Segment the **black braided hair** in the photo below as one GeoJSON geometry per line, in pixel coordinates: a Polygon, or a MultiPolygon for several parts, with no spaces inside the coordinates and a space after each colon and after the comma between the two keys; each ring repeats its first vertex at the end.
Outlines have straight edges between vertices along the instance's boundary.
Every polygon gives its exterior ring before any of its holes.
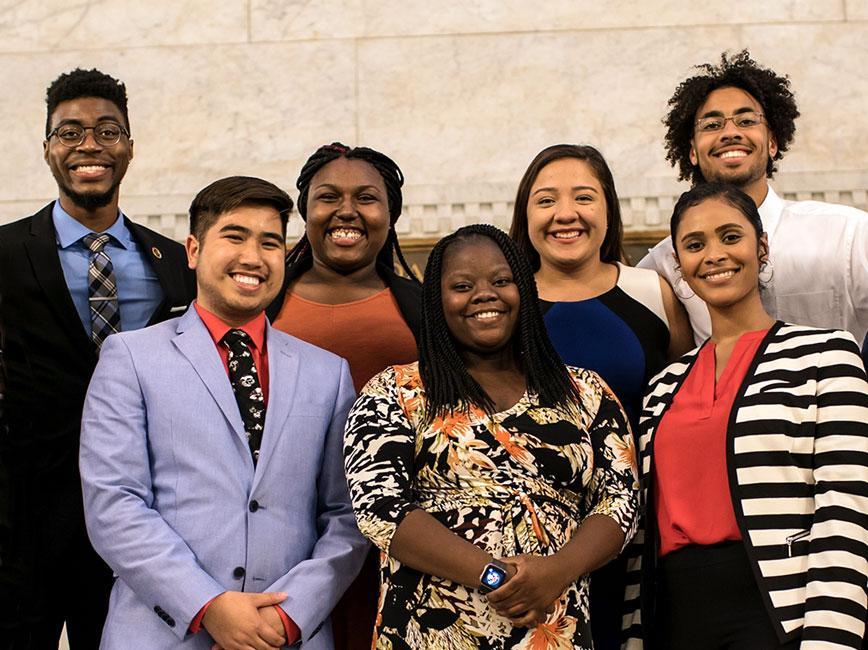
{"type": "Polygon", "coordinates": [[[668,102],[670,111],[663,121],[667,129],[665,140],[667,159],[673,167],[679,166],[679,180],[689,180],[693,185],[706,181],[698,165],[693,165],[689,158],[694,133],[696,114],[711,92],[722,87],[735,87],[749,93],[760,105],[769,128],[775,138],[778,152],[767,160],[766,174],[769,179],[776,170],[775,161],[781,159],[791,144],[796,130],[795,120],[800,114],[790,87],[789,79],[761,66],[751,58],[746,49],[730,57],[724,51],[717,66],[709,63],[695,66],[701,73],[682,82],[668,102]]]}
{"type": "Polygon", "coordinates": [[[528,389],[538,394],[540,403],[547,406],[559,405],[569,407],[579,401],[579,393],[566,368],[550,341],[540,310],[536,286],[529,264],[506,233],[491,225],[476,224],[463,227],[440,240],[431,251],[426,268],[422,288],[422,323],[419,346],[419,370],[427,397],[429,421],[457,410],[466,410],[471,403],[492,414],[494,405],[490,397],[468,371],[446,323],[441,297],[441,281],[444,254],[451,244],[485,236],[499,247],[511,269],[520,299],[518,330],[513,336],[513,345],[526,377],[528,389]]]}
{"type": "Polygon", "coordinates": [[[47,136],[51,129],[51,118],[54,111],[61,102],[87,97],[96,97],[105,99],[115,104],[123,117],[126,129],[130,131],[126,89],[124,83],[96,69],[84,70],[79,67],[69,72],[61,74],[51,83],[46,92],[46,99],[47,111],[45,132],[47,136]]]}
{"type": "MultiPolygon", "coordinates": [[[[300,171],[296,184],[299,193],[297,207],[302,218],[306,221],[307,215],[307,203],[310,184],[315,174],[327,164],[341,157],[361,160],[373,166],[383,179],[387,195],[390,223],[386,243],[377,255],[377,263],[394,270],[394,259],[397,258],[403,270],[409,278],[417,282],[418,280],[402,253],[394,226],[401,214],[403,202],[402,188],[404,181],[403,174],[397,164],[384,154],[367,147],[359,147],[351,148],[338,142],[320,147],[310,156],[300,171]]],[[[297,266],[308,268],[312,259],[312,252],[306,233],[287,254],[287,272],[297,266]]]]}

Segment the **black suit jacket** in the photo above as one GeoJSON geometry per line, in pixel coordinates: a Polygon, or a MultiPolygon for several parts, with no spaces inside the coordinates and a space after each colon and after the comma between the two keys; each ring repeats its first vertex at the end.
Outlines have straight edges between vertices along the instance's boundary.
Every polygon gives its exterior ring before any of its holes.
{"type": "MultiPolygon", "coordinates": [[[[40,528],[57,537],[57,544],[83,524],[78,469],[79,430],[84,397],[98,357],[75,309],[61,268],[52,216],[53,202],[32,216],[0,227],[0,346],[3,352],[2,376],[5,383],[4,414],[6,432],[0,438],[0,460],[9,482],[0,498],[6,497],[6,508],[0,507],[0,517],[12,518],[11,526],[18,527],[22,517],[41,520],[40,528]]],[[[184,246],[126,219],[128,227],[154,269],[166,297],[150,319],[149,325],[181,314],[195,296],[195,277],[187,267],[184,246]]],[[[16,545],[7,539],[7,547],[16,545]]]]}

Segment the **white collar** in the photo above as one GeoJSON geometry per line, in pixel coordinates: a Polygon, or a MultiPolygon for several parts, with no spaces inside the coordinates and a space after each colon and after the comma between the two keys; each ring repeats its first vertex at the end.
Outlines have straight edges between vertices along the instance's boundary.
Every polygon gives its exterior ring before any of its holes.
{"type": "Polygon", "coordinates": [[[762,220],[763,227],[768,237],[770,245],[780,221],[780,217],[784,209],[785,205],[784,201],[780,198],[769,184],[766,197],[758,208],[758,211],[762,220]]]}

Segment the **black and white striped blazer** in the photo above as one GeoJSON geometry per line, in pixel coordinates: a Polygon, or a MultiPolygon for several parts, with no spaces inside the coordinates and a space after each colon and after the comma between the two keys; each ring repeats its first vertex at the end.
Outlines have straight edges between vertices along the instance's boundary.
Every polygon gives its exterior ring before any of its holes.
{"type": "MultiPolygon", "coordinates": [[[[850,333],[777,323],[763,340],[736,395],[727,431],[727,461],[730,493],[736,517],[767,610],[782,643],[802,638],[801,649],[862,648],[868,597],[868,383],[856,343],[850,333]]],[[[653,589],[657,550],[653,490],[653,447],[655,430],[698,356],[698,348],[672,364],[651,380],[640,417],[641,527],[629,550],[629,570],[624,621],[625,649],[654,648],[653,589]]]]}

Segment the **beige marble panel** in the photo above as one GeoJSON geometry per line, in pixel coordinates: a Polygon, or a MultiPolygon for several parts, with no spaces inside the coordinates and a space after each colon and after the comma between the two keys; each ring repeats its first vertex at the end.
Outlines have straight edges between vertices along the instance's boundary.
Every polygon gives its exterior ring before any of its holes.
{"type": "Polygon", "coordinates": [[[523,32],[587,29],[760,23],[841,21],[844,17],[842,0],[777,0],[773,2],[757,2],[753,0],[734,0],[725,3],[677,2],[639,2],[635,0],[546,0],[539,2],[524,0],[439,0],[435,2],[426,0],[251,0],[251,32],[254,40],[265,40],[412,35],[523,32]]]}
{"type": "Polygon", "coordinates": [[[865,99],[868,95],[868,73],[864,64],[868,59],[868,31],[865,24],[849,22],[817,29],[801,26],[748,27],[744,31],[744,41],[760,43],[755,54],[777,71],[788,73],[801,115],[796,122],[797,129],[793,146],[779,166],[781,171],[802,172],[836,170],[840,172],[868,169],[868,132],[865,115],[865,99]]]}
{"type": "Polygon", "coordinates": [[[591,31],[541,35],[526,34],[374,40],[359,45],[359,120],[361,141],[374,143],[392,152],[405,168],[410,182],[439,183],[507,182],[516,185],[532,157],[545,146],[560,142],[581,142],[596,145],[609,159],[617,178],[625,176],[670,176],[661,145],[666,100],[692,63],[716,58],[723,47],[742,47],[738,27],[688,30],[591,31]]]}
{"type": "Polygon", "coordinates": [[[235,46],[138,49],[94,52],[86,58],[74,53],[0,56],[0,78],[5,86],[21,88],[17,102],[0,102],[0,124],[15,124],[6,143],[6,155],[0,159],[0,175],[12,181],[0,184],[0,201],[54,196],[55,187],[42,159],[41,144],[44,133],[45,107],[43,97],[46,86],[58,73],[79,64],[98,67],[123,79],[128,87],[131,127],[136,154],[123,184],[124,196],[180,196],[187,205],[193,194],[215,178],[235,174],[259,175],[291,190],[301,164],[318,145],[337,139],[353,141],[355,133],[354,51],[351,43],[334,41],[329,43],[296,43],[235,46]]]}
{"type": "Polygon", "coordinates": [[[693,64],[717,60],[721,51],[751,47],[755,57],[767,66],[791,73],[799,98],[806,97],[797,150],[817,133],[821,140],[811,144],[810,163],[793,169],[865,169],[866,131],[854,124],[853,115],[861,116],[868,85],[862,69],[866,47],[859,24],[693,28],[565,32],[557,34],[523,34],[363,40],[359,47],[359,140],[392,152],[406,170],[409,182],[432,183],[517,182],[529,161],[542,147],[558,142],[586,142],[601,148],[618,178],[672,178],[675,174],[666,161],[662,143],[667,100],[679,82],[693,73],[693,64]]]}
{"type": "Polygon", "coordinates": [[[45,97],[46,85],[63,70],[55,70],[53,62],[47,61],[38,64],[29,55],[0,55],[0,88],[4,88],[4,100],[0,102],[0,121],[5,131],[3,142],[4,155],[0,157],[0,178],[5,179],[0,185],[0,217],[13,216],[21,208],[16,202],[31,200],[36,203],[24,205],[25,210],[41,205],[57,191],[49,170],[43,159],[43,144],[46,118],[45,97]],[[15,206],[5,206],[2,202],[15,201],[15,206]]]}
{"type": "Polygon", "coordinates": [[[253,41],[268,41],[312,39],[351,38],[363,36],[366,31],[367,14],[364,0],[250,0],[250,12],[251,36],[253,41]]]}
{"type": "Polygon", "coordinates": [[[156,2],[142,2],[138,0],[113,0],[109,2],[94,0],[25,0],[16,2],[5,2],[0,14],[0,52],[56,51],[61,50],[99,50],[113,47],[242,42],[248,39],[247,0],[179,0],[156,2]]]}
{"type": "Polygon", "coordinates": [[[859,20],[864,21],[868,20],[868,0],[845,0],[846,5],[845,10],[847,20],[859,20]]]}
{"type": "MultiPolygon", "coordinates": [[[[427,188],[414,218],[420,232],[465,220],[501,220],[524,168],[539,149],[555,142],[585,142],[597,145],[611,162],[621,197],[649,204],[679,191],[661,145],[666,100],[697,63],[716,60],[722,50],[749,46],[759,61],[791,76],[801,111],[795,145],[781,165],[781,178],[798,178],[790,192],[838,191],[842,202],[864,202],[864,182],[810,183],[811,174],[865,177],[868,134],[861,126],[868,81],[861,62],[868,59],[863,22],[807,22],[813,3],[781,3],[794,23],[756,24],[563,31],[562,23],[552,22],[549,31],[353,39],[325,38],[294,42],[141,47],[150,35],[131,38],[131,47],[0,54],[0,87],[6,88],[6,101],[0,102],[0,123],[8,125],[0,171],[8,181],[0,186],[0,222],[26,213],[57,192],[42,158],[45,86],[61,72],[76,66],[98,67],[127,81],[136,157],[122,189],[132,211],[159,223],[182,211],[196,191],[216,177],[237,173],[261,175],[290,190],[301,163],[317,145],[336,139],[376,147],[392,155],[406,172],[409,198],[418,187],[427,188]]],[[[254,17],[267,13],[278,28],[293,6],[310,28],[322,15],[323,1],[273,3],[251,0],[254,17]]],[[[351,35],[368,12],[363,0],[332,5],[333,34],[351,35]]],[[[638,208],[624,215],[641,228],[655,215],[638,208]]],[[[655,1],[654,15],[666,15],[672,8],[655,1]]],[[[419,6],[417,20],[424,23],[427,10],[419,6]]]]}

